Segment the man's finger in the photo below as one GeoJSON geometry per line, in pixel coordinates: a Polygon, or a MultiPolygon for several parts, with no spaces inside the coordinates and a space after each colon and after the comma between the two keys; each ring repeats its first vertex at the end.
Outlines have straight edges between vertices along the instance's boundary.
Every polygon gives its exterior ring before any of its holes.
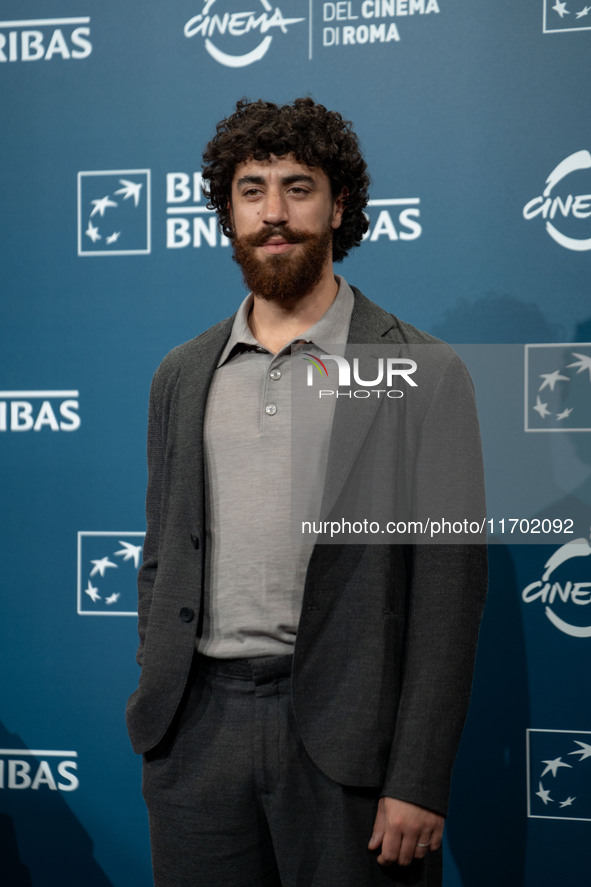
{"type": "Polygon", "coordinates": [[[422,858],[427,855],[427,854],[431,848],[431,834],[424,832],[419,837],[417,841],[414,854],[415,858],[422,858]]]}
{"type": "Polygon", "coordinates": [[[397,860],[398,864],[404,866],[409,865],[415,857],[417,840],[416,833],[410,832],[404,835],[400,847],[397,860]]]}
{"type": "Polygon", "coordinates": [[[397,833],[386,834],[382,842],[381,852],[376,861],[381,865],[390,865],[396,862],[400,862],[400,854],[401,850],[402,836],[397,833]]]}
{"type": "Polygon", "coordinates": [[[380,848],[385,832],[385,820],[383,804],[379,803],[378,806],[374,823],[371,837],[368,844],[368,849],[374,851],[380,848]]]}
{"type": "Polygon", "coordinates": [[[375,827],[368,845],[368,849],[373,851],[378,849],[381,845],[384,835],[384,830],[382,829],[380,830],[375,827]]]}

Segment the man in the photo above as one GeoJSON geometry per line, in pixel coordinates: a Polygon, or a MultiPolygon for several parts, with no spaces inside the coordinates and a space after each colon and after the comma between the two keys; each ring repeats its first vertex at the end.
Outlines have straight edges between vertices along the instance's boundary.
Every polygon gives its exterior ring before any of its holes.
{"type": "MultiPolygon", "coordinates": [[[[144,792],[149,811],[156,887],[354,887],[389,884],[440,885],[440,848],[452,766],[467,707],[486,570],[483,548],[469,545],[314,544],[291,533],[290,398],[293,354],[325,355],[322,343],[425,345],[436,341],[379,308],[334,275],[333,267],[365,234],[368,178],[356,136],[341,116],[306,98],[289,105],[239,101],[234,114],[220,123],[204,154],[206,190],[251,292],[233,317],[169,353],[152,383],[148,437],[147,533],[139,582],[140,685],[128,703],[128,723],[135,750],[144,754],[144,792]]],[[[472,389],[462,364],[446,345],[442,360],[427,375],[429,408],[410,410],[394,432],[389,408],[377,399],[367,408],[388,442],[414,440],[432,454],[445,441],[447,452],[458,422],[470,447],[479,448],[472,389]],[[439,408],[432,391],[441,383],[453,392],[453,405],[439,408]]],[[[337,439],[343,415],[340,402],[318,422],[317,438],[343,468],[337,489],[350,489],[355,452],[361,446],[352,432],[337,439]]]]}

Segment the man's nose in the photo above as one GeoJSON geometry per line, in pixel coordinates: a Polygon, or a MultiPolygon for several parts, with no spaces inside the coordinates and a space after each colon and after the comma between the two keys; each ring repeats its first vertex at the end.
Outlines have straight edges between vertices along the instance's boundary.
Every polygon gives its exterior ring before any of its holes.
{"type": "Polygon", "coordinates": [[[287,208],[285,199],[283,195],[276,191],[269,191],[266,196],[263,217],[264,222],[275,225],[284,224],[287,222],[287,208]]]}

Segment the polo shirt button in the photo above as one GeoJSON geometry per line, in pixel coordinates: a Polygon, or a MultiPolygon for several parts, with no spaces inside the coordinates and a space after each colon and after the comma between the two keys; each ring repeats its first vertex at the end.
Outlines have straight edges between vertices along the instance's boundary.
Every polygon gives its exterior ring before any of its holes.
{"type": "Polygon", "coordinates": [[[274,381],[276,381],[280,379],[282,374],[280,370],[274,370],[270,372],[270,378],[274,381]]]}
{"type": "Polygon", "coordinates": [[[277,406],[274,404],[267,404],[265,408],[265,413],[270,416],[275,415],[277,411],[277,406]]]}
{"type": "Polygon", "coordinates": [[[194,618],[194,612],[192,608],[184,607],[180,609],[179,615],[181,620],[186,623],[190,623],[194,618]]]}
{"type": "Polygon", "coordinates": [[[200,545],[200,542],[198,536],[194,534],[191,534],[191,544],[192,542],[194,549],[198,549],[200,545]]]}

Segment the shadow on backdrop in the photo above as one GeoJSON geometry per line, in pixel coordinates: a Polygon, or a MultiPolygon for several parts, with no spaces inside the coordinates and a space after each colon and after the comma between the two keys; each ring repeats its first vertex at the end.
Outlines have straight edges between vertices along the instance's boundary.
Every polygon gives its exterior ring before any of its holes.
{"type": "Polygon", "coordinates": [[[489,593],[481,629],[471,705],[453,775],[450,810],[446,826],[448,845],[464,887],[497,887],[501,882],[509,887],[520,887],[524,884],[527,824],[525,804],[525,732],[529,725],[529,696],[526,655],[520,609],[520,591],[512,558],[519,555],[519,546],[492,545],[489,549],[489,593]]]}
{"type": "MultiPolygon", "coordinates": [[[[0,795],[0,884],[10,887],[96,887],[114,887],[94,858],[91,838],[69,807],[60,791],[51,789],[42,779],[37,788],[10,788],[8,769],[5,762],[4,773],[4,787],[0,795]]],[[[16,751],[28,748],[19,736],[10,733],[0,721],[0,745],[2,749],[16,751]]],[[[30,775],[33,779],[41,758],[26,756],[26,762],[30,767],[30,775]]],[[[14,784],[26,784],[26,778],[13,776],[14,784]]],[[[18,754],[10,754],[9,759],[18,760],[18,754]]]]}
{"type": "Polygon", "coordinates": [[[532,302],[526,302],[509,295],[490,292],[487,295],[471,303],[461,298],[445,312],[443,319],[427,330],[432,334],[450,343],[513,344],[543,342],[547,343],[564,341],[565,332],[561,325],[550,323],[541,312],[538,305],[532,302]]]}
{"type": "MultiPolygon", "coordinates": [[[[446,827],[448,845],[463,887],[498,887],[500,880],[509,887],[521,887],[525,882],[527,834],[526,802],[524,789],[526,769],[525,736],[530,723],[530,695],[519,582],[516,567],[525,546],[491,545],[489,549],[489,592],[480,634],[471,705],[454,772],[449,816],[446,827]]],[[[558,325],[549,323],[536,304],[522,301],[511,296],[491,293],[471,304],[461,299],[446,312],[443,320],[430,331],[449,342],[468,343],[513,344],[541,342],[549,343],[564,341],[564,330],[558,325]]]]}

